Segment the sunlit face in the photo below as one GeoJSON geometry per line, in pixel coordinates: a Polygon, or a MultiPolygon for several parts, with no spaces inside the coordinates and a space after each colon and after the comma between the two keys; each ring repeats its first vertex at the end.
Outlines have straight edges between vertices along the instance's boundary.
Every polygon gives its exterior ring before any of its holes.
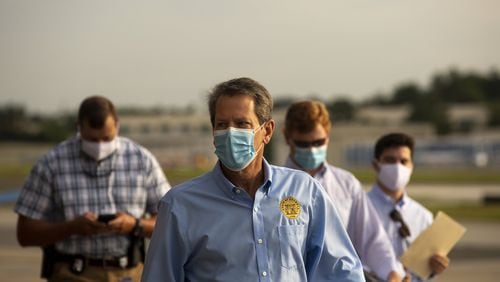
{"type": "MultiPolygon", "coordinates": [[[[258,129],[260,125],[257,115],[255,113],[254,100],[250,97],[243,95],[238,95],[234,96],[222,96],[217,100],[214,121],[214,130],[222,130],[227,129],[230,127],[242,129],[258,129]]],[[[254,145],[258,147],[263,141],[266,145],[270,140],[274,127],[274,122],[271,120],[265,124],[262,130],[257,130],[255,133],[254,145]]]]}
{"type": "Polygon", "coordinates": [[[92,128],[89,124],[87,120],[84,120],[81,126],[80,130],[80,134],[81,138],[88,141],[97,142],[107,142],[111,141],[116,137],[117,133],[117,123],[113,117],[110,114],[106,119],[103,127],[99,129],[92,128]]]}
{"type": "Polygon", "coordinates": [[[256,128],[259,126],[259,122],[254,110],[254,102],[252,98],[244,95],[239,95],[230,97],[226,96],[221,96],[216,103],[216,108],[214,120],[214,130],[222,130],[231,127],[235,128],[248,129],[256,128]]]}
{"type": "MultiPolygon", "coordinates": [[[[397,147],[391,147],[384,150],[377,161],[381,164],[394,164],[399,163],[411,169],[413,169],[413,164],[412,160],[411,151],[407,146],[401,146],[397,147]]],[[[377,166],[377,171],[379,170],[377,166]]]]}
{"type": "Polygon", "coordinates": [[[320,124],[316,124],[313,130],[307,133],[302,133],[294,129],[287,140],[288,145],[290,146],[290,151],[292,157],[295,153],[296,148],[306,148],[324,146],[322,145],[328,144],[329,140],[329,135],[326,129],[320,124]]]}

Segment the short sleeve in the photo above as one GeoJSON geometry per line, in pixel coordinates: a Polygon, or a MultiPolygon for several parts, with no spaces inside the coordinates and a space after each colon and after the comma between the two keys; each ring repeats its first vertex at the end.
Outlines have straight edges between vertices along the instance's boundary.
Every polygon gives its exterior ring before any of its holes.
{"type": "Polygon", "coordinates": [[[42,219],[46,218],[49,212],[53,207],[53,190],[52,183],[53,177],[44,157],[43,159],[39,160],[32,169],[28,178],[24,184],[21,190],[15,206],[14,211],[19,214],[34,219],[42,219]]]}
{"type": "Polygon", "coordinates": [[[147,177],[146,182],[147,195],[146,212],[151,213],[158,213],[158,203],[163,196],[171,189],[171,186],[166,178],[163,170],[154,156],[148,153],[146,156],[149,158],[149,164],[147,177]]]}

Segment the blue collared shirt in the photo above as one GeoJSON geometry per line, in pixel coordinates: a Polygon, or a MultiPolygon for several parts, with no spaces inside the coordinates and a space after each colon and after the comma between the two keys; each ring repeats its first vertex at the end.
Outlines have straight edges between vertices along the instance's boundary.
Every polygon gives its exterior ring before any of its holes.
{"type": "Polygon", "coordinates": [[[265,181],[257,191],[253,200],[244,189],[234,186],[224,175],[218,162],[211,172],[174,187],[159,203],[159,213],[149,248],[142,277],[143,281],[346,281],[364,281],[361,263],[332,204],[318,182],[304,172],[270,165],[264,160],[265,181]]]}
{"type": "MultiPolygon", "coordinates": [[[[329,164],[325,161],[321,170],[313,176],[319,181],[334,204],[352,242],[366,270],[370,272],[375,272],[381,279],[386,279],[391,271],[396,271],[402,278],[405,274],[404,269],[395,256],[391,243],[382,225],[375,209],[371,203],[357,178],[352,173],[329,164]]],[[[300,169],[289,157],[286,161],[285,166],[296,169],[300,169]]]]}
{"type": "MultiPolygon", "coordinates": [[[[432,213],[419,203],[412,199],[405,193],[403,197],[399,202],[395,203],[392,198],[384,193],[379,186],[375,185],[368,193],[368,195],[378,213],[384,227],[392,243],[396,256],[401,258],[401,256],[420,233],[430,226],[433,220],[432,213]],[[389,214],[394,209],[398,210],[409,229],[411,234],[408,238],[403,238],[400,236],[398,231],[400,224],[392,220],[389,214]]],[[[422,281],[413,275],[412,276],[412,281],[422,281]]]]}

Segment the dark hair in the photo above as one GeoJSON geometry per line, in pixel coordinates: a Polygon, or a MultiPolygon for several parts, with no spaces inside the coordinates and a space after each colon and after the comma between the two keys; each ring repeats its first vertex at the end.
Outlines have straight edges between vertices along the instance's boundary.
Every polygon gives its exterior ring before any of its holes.
{"type": "Polygon", "coordinates": [[[301,133],[309,133],[315,128],[317,124],[321,125],[328,133],[331,127],[331,124],[328,111],[326,107],[322,102],[316,101],[302,101],[292,104],[288,109],[286,114],[284,131],[285,138],[289,138],[292,132],[296,130],[301,133]]]}
{"type": "Polygon", "coordinates": [[[114,105],[110,100],[104,97],[100,96],[92,96],[83,100],[80,106],[78,114],[78,123],[82,128],[84,121],[88,121],[88,124],[93,128],[98,129],[103,127],[107,118],[111,115],[116,122],[118,120],[114,105]]]}
{"type": "Polygon", "coordinates": [[[243,95],[251,97],[254,101],[255,105],[255,113],[258,118],[260,124],[261,124],[271,119],[273,104],[272,98],[266,88],[253,79],[242,77],[243,78],[238,78],[217,84],[209,94],[208,99],[208,105],[212,127],[214,127],[215,114],[216,110],[216,103],[221,96],[226,96],[231,97],[239,95],[243,95]]]}
{"type": "Polygon", "coordinates": [[[409,148],[412,156],[413,156],[414,146],[414,139],[410,136],[406,134],[402,133],[390,133],[379,138],[375,145],[374,154],[375,159],[379,159],[379,158],[384,151],[389,148],[399,147],[403,146],[409,148]]]}

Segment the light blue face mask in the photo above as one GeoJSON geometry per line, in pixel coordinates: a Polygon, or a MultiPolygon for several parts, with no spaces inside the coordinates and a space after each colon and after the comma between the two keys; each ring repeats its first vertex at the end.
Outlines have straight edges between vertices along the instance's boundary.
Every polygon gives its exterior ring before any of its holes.
{"type": "Polygon", "coordinates": [[[260,130],[264,124],[255,130],[251,129],[242,129],[230,127],[224,130],[218,130],[214,131],[214,135],[215,153],[224,166],[233,171],[240,171],[247,167],[255,158],[258,150],[256,151],[254,147],[254,136],[256,131],[260,130]]]}
{"type": "Polygon", "coordinates": [[[294,158],[295,162],[300,165],[302,169],[308,170],[312,170],[319,167],[326,159],[327,149],[326,143],[325,145],[318,147],[303,148],[295,147],[295,151],[294,158]]]}

